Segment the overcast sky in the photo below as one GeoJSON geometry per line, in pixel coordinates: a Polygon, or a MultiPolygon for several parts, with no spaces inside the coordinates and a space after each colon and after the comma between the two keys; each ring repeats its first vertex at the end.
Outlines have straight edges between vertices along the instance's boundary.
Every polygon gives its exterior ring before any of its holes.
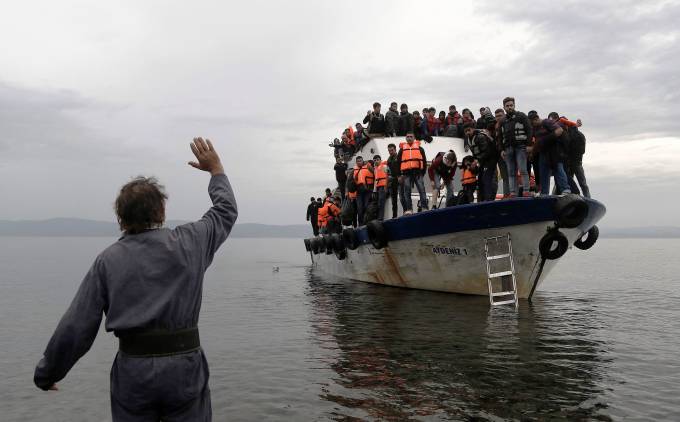
{"type": "Polygon", "coordinates": [[[214,140],[237,195],[241,222],[286,224],[303,222],[308,198],[334,183],[333,160],[328,143],[348,125],[360,120],[374,101],[408,103],[412,110],[432,105],[441,110],[451,104],[476,110],[481,106],[500,107],[503,96],[516,96],[518,110],[536,109],[543,116],[552,111],[583,120],[588,143],[584,164],[593,196],[608,205],[604,226],[678,225],[680,168],[680,119],[675,111],[680,99],[680,1],[551,2],[539,7],[536,2],[419,2],[315,1],[267,2],[185,1],[57,2],[20,1],[3,5],[0,25],[0,219],[38,219],[69,216],[113,221],[112,204],[120,186],[137,174],[156,175],[169,192],[167,216],[171,219],[197,219],[209,205],[206,189],[208,176],[187,166],[190,138],[200,135],[214,140]]]}

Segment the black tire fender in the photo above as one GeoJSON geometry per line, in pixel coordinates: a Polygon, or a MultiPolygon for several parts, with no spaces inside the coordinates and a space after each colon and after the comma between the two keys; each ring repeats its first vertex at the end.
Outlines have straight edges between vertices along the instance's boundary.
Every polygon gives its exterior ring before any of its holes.
{"type": "Polygon", "coordinates": [[[311,249],[314,254],[319,254],[321,251],[321,242],[320,238],[316,237],[315,237],[311,239],[310,243],[311,249]]]}
{"type": "Polygon", "coordinates": [[[339,234],[333,234],[330,240],[333,246],[333,249],[335,253],[345,250],[345,247],[343,239],[341,235],[339,234]]]}
{"type": "Polygon", "coordinates": [[[381,249],[388,245],[387,233],[382,222],[378,220],[373,220],[366,223],[366,228],[369,240],[375,249],[381,249]]]}
{"type": "Polygon", "coordinates": [[[311,243],[310,239],[304,239],[304,243],[306,251],[311,251],[311,243]]]}
{"type": "Polygon", "coordinates": [[[582,250],[586,250],[591,248],[595,244],[598,239],[599,235],[599,229],[596,225],[591,227],[587,232],[574,242],[574,246],[582,250]],[[585,241],[583,239],[585,235],[585,241]]]}
{"type": "Polygon", "coordinates": [[[343,240],[346,247],[351,250],[355,250],[359,247],[359,243],[356,232],[354,228],[347,228],[343,230],[342,235],[343,240]]]}
{"type": "Polygon", "coordinates": [[[326,254],[329,255],[333,254],[334,250],[333,245],[331,238],[331,235],[323,236],[323,240],[326,254]]]}
{"type": "Polygon", "coordinates": [[[342,236],[338,234],[332,234],[331,241],[333,245],[333,249],[336,256],[339,260],[343,260],[346,258],[347,254],[342,236]]]}
{"type": "Polygon", "coordinates": [[[541,238],[539,245],[539,250],[542,258],[550,260],[557,259],[564,255],[568,248],[568,241],[565,235],[558,230],[551,230],[541,238]],[[557,246],[553,248],[554,243],[557,242],[557,246]]]}
{"type": "Polygon", "coordinates": [[[588,214],[588,206],[585,200],[581,196],[573,194],[568,194],[557,198],[554,208],[555,222],[558,227],[567,228],[574,228],[579,226],[586,218],[588,214]]]}

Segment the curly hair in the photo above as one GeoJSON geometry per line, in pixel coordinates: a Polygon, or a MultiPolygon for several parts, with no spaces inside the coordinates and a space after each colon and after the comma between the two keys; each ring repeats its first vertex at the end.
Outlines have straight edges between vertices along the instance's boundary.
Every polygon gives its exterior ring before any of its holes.
{"type": "Polygon", "coordinates": [[[162,185],[153,177],[148,177],[138,176],[123,186],[120,191],[115,203],[115,210],[119,226],[121,230],[129,234],[135,234],[162,224],[165,219],[165,202],[168,198],[162,185]]]}

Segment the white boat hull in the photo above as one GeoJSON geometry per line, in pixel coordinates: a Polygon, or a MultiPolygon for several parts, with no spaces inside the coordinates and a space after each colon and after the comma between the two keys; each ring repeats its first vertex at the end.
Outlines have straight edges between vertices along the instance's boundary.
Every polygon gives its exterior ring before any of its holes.
{"type": "MultiPolygon", "coordinates": [[[[474,295],[489,295],[485,250],[485,238],[511,234],[518,298],[528,298],[535,282],[539,287],[559,259],[546,261],[537,281],[541,260],[539,242],[549,229],[555,229],[555,221],[549,220],[522,224],[462,231],[390,241],[386,247],[378,250],[368,242],[364,242],[355,250],[347,250],[346,259],[338,259],[334,253],[310,253],[315,270],[343,278],[392,286],[474,295]]],[[[595,201],[589,201],[592,209],[594,204],[600,208],[578,227],[571,229],[558,229],[567,237],[569,246],[584,235],[604,213],[604,207],[595,201]]]]}

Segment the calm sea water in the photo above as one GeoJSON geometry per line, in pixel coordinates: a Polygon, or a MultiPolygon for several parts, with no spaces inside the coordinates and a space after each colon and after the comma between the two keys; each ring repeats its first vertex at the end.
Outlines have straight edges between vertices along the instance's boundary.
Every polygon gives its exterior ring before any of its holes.
{"type": "MultiPolygon", "coordinates": [[[[679,240],[624,240],[602,239],[589,251],[570,250],[538,293],[532,306],[522,301],[518,314],[509,308],[489,311],[488,299],[385,287],[331,278],[312,272],[301,239],[230,239],[219,253],[206,277],[200,326],[202,340],[210,365],[214,420],[228,420],[480,420],[523,419],[580,420],[589,419],[680,420],[680,334],[679,240]]],[[[4,421],[109,421],[109,370],[116,348],[115,337],[102,331],[88,354],[73,369],[56,392],[44,393],[32,385],[33,368],[92,260],[112,239],[96,238],[0,238],[0,419],[4,421]]]]}

